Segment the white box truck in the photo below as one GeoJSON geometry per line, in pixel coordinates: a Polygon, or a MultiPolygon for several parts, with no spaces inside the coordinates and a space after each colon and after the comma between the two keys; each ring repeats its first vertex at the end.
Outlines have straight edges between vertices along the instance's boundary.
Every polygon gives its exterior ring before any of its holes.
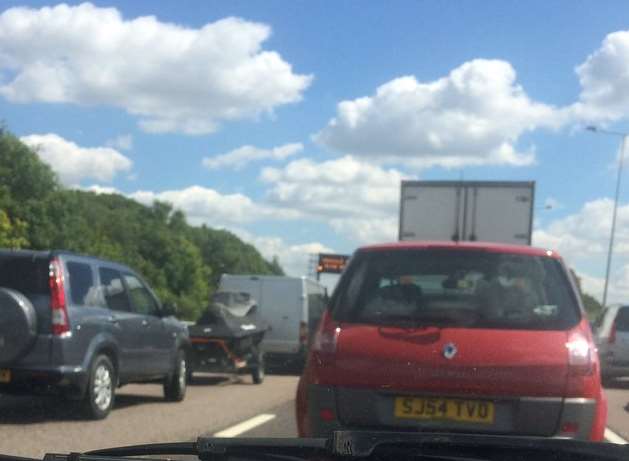
{"type": "Polygon", "coordinates": [[[491,181],[402,181],[401,188],[399,226],[399,240],[432,240],[481,241],[531,245],[533,213],[535,182],[491,181]]]}
{"type": "Polygon", "coordinates": [[[325,287],[313,280],[301,277],[245,275],[222,274],[219,291],[247,293],[257,301],[259,315],[268,322],[271,328],[266,333],[262,343],[262,348],[269,359],[282,360],[288,362],[304,363],[308,345],[325,308],[327,295],[325,287]]]}

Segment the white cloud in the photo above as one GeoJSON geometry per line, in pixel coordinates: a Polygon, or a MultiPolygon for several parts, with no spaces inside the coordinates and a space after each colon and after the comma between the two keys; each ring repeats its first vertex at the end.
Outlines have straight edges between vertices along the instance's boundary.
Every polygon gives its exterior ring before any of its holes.
{"type": "MultiPolygon", "coordinates": [[[[537,229],[534,234],[534,244],[553,248],[571,259],[583,259],[588,260],[594,257],[606,255],[611,226],[613,206],[613,201],[607,197],[586,202],[578,212],[553,221],[543,229],[537,229]]],[[[616,227],[616,234],[615,253],[629,256],[629,204],[619,204],[616,227]]]]}
{"type": "MultiPolygon", "coordinates": [[[[613,201],[607,197],[587,202],[575,213],[553,221],[549,225],[535,230],[533,238],[534,245],[557,250],[565,259],[569,266],[573,267],[581,278],[584,291],[592,294],[600,300],[602,297],[605,267],[610,235],[613,205],[613,201]]],[[[620,204],[618,211],[612,269],[610,276],[609,301],[614,302],[629,299],[629,204],[620,204]]]]}
{"type": "Polygon", "coordinates": [[[334,230],[360,243],[368,243],[396,239],[400,183],[405,177],[402,173],[394,169],[385,169],[362,162],[350,156],[318,163],[308,159],[294,160],[283,168],[264,168],[260,179],[269,185],[268,196],[269,201],[283,207],[299,210],[306,216],[328,222],[334,230]]]}
{"type": "Polygon", "coordinates": [[[581,86],[581,91],[578,102],[572,108],[577,118],[588,120],[612,121],[629,115],[629,31],[619,31],[607,35],[600,48],[590,55],[576,70],[581,86]]]}
{"type": "MultiPolygon", "coordinates": [[[[629,264],[617,265],[615,271],[610,274],[610,279],[608,291],[607,305],[617,303],[626,303],[629,298],[629,264]]],[[[580,273],[578,270],[577,273],[581,280],[582,291],[593,296],[601,303],[604,291],[604,277],[600,276],[593,276],[586,273],[580,273]]]]}
{"type": "Polygon", "coordinates": [[[317,142],[333,150],[384,162],[402,163],[419,168],[434,166],[453,167],[494,164],[519,166],[532,164],[535,160],[533,151],[516,152],[515,144],[523,133],[542,126],[558,127],[561,123],[562,114],[551,106],[531,100],[520,85],[516,84],[516,72],[507,61],[478,59],[466,63],[451,71],[447,76],[431,82],[419,82],[413,75],[397,78],[379,87],[374,95],[338,103],[336,117],[330,120],[327,126],[313,137],[317,142]]]}
{"type": "Polygon", "coordinates": [[[263,149],[248,145],[243,146],[226,153],[210,157],[203,158],[202,165],[211,170],[223,168],[230,168],[234,170],[239,170],[249,163],[266,159],[279,160],[283,160],[289,157],[297,154],[303,150],[303,145],[300,143],[291,143],[269,149],[263,149]]]}
{"type": "Polygon", "coordinates": [[[82,147],[55,134],[48,134],[37,134],[21,137],[21,141],[33,149],[44,162],[48,163],[57,174],[62,182],[67,185],[75,185],[88,178],[104,182],[111,182],[118,173],[131,171],[132,161],[116,150],[108,147],[82,147]]]}
{"type": "Polygon", "coordinates": [[[241,229],[234,229],[233,232],[241,239],[255,246],[258,250],[266,259],[271,260],[276,257],[287,275],[294,276],[308,276],[309,264],[309,259],[311,254],[324,253],[335,253],[332,249],[319,242],[312,242],[292,245],[287,243],[282,239],[278,237],[258,236],[241,229]]]}
{"type": "Polygon", "coordinates": [[[105,142],[106,146],[122,150],[131,150],[133,147],[133,138],[131,134],[123,134],[125,135],[120,135],[113,138],[105,142]]]}
{"type": "Polygon", "coordinates": [[[147,205],[156,200],[170,203],[176,208],[184,211],[192,224],[197,225],[204,223],[213,227],[227,227],[264,219],[297,219],[300,215],[298,211],[270,206],[255,202],[245,195],[239,194],[222,194],[212,189],[199,186],[191,186],[184,189],[163,191],[158,193],[150,191],[138,191],[128,195],[132,199],[147,205]]]}
{"type": "Polygon", "coordinates": [[[95,193],[96,194],[119,194],[123,195],[121,191],[113,187],[102,186],[100,185],[95,184],[87,187],[80,187],[79,189],[95,193]]]}
{"type": "Polygon", "coordinates": [[[272,33],[269,26],[232,17],[209,23],[197,29],[161,22],[152,15],[125,20],[116,8],[100,8],[89,3],[76,6],[61,5],[36,9],[21,7],[11,8],[0,14],[0,77],[0,94],[12,102],[73,103],[83,105],[106,105],[121,108],[140,118],[140,126],[148,132],[181,132],[189,134],[211,133],[224,121],[255,117],[280,105],[299,101],[312,80],[312,76],[295,74],[290,66],[277,52],[263,50],[262,45],[272,33]]]}
{"type": "Polygon", "coordinates": [[[365,244],[389,242],[396,241],[398,237],[398,217],[395,213],[391,213],[387,216],[368,218],[333,218],[328,222],[334,231],[347,237],[351,240],[360,244],[365,244]]]}

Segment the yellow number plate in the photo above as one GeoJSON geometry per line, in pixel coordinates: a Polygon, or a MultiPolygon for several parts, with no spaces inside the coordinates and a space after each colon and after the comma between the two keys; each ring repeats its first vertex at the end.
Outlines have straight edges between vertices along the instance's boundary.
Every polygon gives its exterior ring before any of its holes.
{"type": "Polygon", "coordinates": [[[9,383],[11,380],[11,370],[5,369],[0,369],[0,383],[9,383]]]}
{"type": "Polygon", "coordinates": [[[395,401],[394,416],[400,418],[434,420],[448,420],[452,421],[490,424],[494,422],[495,409],[493,403],[485,401],[433,398],[396,397],[395,401]]]}

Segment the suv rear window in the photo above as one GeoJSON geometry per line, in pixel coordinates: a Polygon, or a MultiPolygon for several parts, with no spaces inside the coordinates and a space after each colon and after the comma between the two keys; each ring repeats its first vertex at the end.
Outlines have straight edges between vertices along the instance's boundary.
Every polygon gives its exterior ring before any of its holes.
{"type": "Polygon", "coordinates": [[[420,326],[429,325],[475,328],[527,329],[566,329],[577,324],[580,318],[579,311],[571,286],[560,263],[552,258],[524,255],[494,253],[475,250],[458,250],[429,249],[415,250],[367,251],[356,255],[339,287],[340,294],[335,295],[334,316],[339,321],[380,325],[420,326]]]}
{"type": "Polygon", "coordinates": [[[625,332],[629,332],[629,306],[622,306],[618,311],[615,321],[615,326],[617,331],[625,332]]]}
{"type": "Polygon", "coordinates": [[[48,276],[49,278],[49,263],[48,259],[42,258],[35,258],[24,256],[2,255],[0,258],[0,287],[9,288],[20,292],[25,295],[49,295],[48,276]]]}

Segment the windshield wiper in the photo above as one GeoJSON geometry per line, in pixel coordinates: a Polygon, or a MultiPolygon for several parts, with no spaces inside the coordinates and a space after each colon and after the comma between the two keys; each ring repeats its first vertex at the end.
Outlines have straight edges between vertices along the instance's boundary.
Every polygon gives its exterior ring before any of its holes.
{"type": "Polygon", "coordinates": [[[203,461],[268,460],[274,461],[359,459],[400,459],[477,460],[528,459],[560,461],[565,460],[575,460],[616,461],[629,459],[629,445],[621,445],[549,438],[470,434],[442,433],[338,431],[329,439],[315,438],[304,439],[270,438],[200,438],[195,442],[138,445],[97,450],[84,453],[58,454],[47,454],[43,461],[121,461],[133,456],[192,455],[203,461]]]}
{"type": "Polygon", "coordinates": [[[386,457],[395,455],[418,456],[438,456],[452,458],[461,457],[497,460],[505,459],[568,460],[629,460],[629,445],[619,445],[608,443],[595,443],[575,440],[538,437],[446,433],[373,432],[340,431],[333,434],[331,451],[338,456],[359,458],[386,457]]]}

